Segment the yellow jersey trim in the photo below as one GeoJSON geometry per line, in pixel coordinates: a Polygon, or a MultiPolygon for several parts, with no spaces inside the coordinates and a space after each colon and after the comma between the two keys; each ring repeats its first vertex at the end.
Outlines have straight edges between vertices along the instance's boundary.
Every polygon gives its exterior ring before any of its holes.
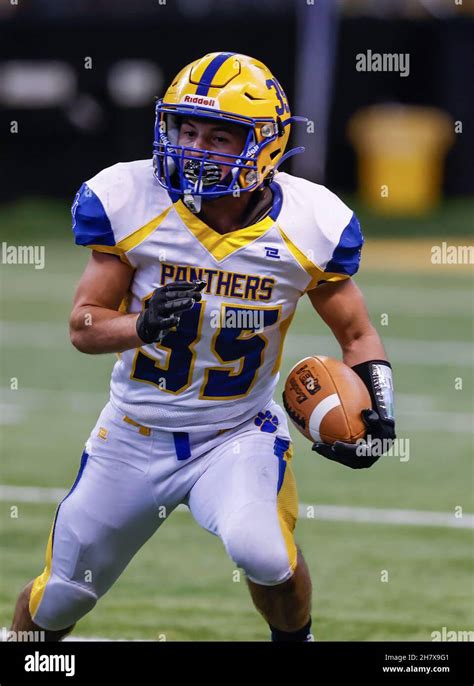
{"type": "Polygon", "coordinates": [[[188,209],[181,200],[178,200],[174,206],[179,216],[185,225],[195,237],[208,251],[215,259],[219,262],[238,250],[248,245],[266,233],[276,223],[269,215],[253,225],[224,234],[219,233],[208,226],[188,209]]]}
{"type": "Polygon", "coordinates": [[[326,272],[320,267],[309,259],[291,240],[285,233],[281,227],[278,224],[277,227],[287,247],[300,265],[307,273],[311,279],[304,292],[311,290],[317,286],[318,282],[322,280],[330,282],[334,282],[350,278],[350,276],[343,274],[328,272],[326,272]]]}
{"type": "Polygon", "coordinates": [[[139,429],[138,433],[145,436],[150,436],[151,432],[151,428],[141,425],[131,418],[127,416],[123,416],[123,421],[139,429]]]}
{"type": "Polygon", "coordinates": [[[95,251],[107,254],[111,254],[116,256],[120,258],[120,260],[129,266],[133,268],[126,255],[119,249],[115,246],[106,246],[97,244],[86,245],[90,249],[95,251]]]}
{"type": "Polygon", "coordinates": [[[280,336],[279,348],[275,362],[271,372],[273,375],[279,372],[281,364],[284,343],[288,329],[294,317],[296,310],[294,310],[287,318],[281,321],[279,326],[280,336]]]}
{"type": "Polygon", "coordinates": [[[114,246],[96,245],[92,244],[87,246],[91,249],[101,252],[113,254],[125,259],[128,263],[125,253],[128,252],[144,241],[147,237],[157,229],[166,218],[173,206],[172,204],[159,215],[150,220],[148,223],[131,233],[120,241],[114,246]]]}

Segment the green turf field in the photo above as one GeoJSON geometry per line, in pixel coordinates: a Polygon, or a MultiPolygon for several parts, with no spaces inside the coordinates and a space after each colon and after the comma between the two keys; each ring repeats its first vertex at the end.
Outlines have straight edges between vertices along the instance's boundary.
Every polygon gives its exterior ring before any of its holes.
{"type": "MultiPolygon", "coordinates": [[[[373,469],[356,473],[310,452],[310,444],[293,430],[295,446],[294,464],[302,503],[444,512],[474,513],[472,458],[473,365],[472,342],[472,279],[464,269],[401,274],[390,268],[396,256],[387,253],[387,272],[362,272],[356,280],[365,292],[373,321],[384,338],[395,369],[399,438],[409,439],[410,459],[384,458],[373,469]],[[388,326],[381,326],[381,315],[388,314],[388,326]],[[462,388],[456,389],[456,379],[461,379],[462,388]]],[[[64,239],[46,240],[46,268],[41,271],[29,266],[2,266],[3,359],[2,364],[2,453],[0,484],[68,488],[74,482],[84,441],[106,399],[113,356],[87,356],[76,352],[68,342],[67,321],[73,290],[88,256],[86,250],[74,247],[64,224],[64,239]],[[12,379],[18,379],[18,390],[11,390],[12,379]]],[[[473,629],[472,530],[369,523],[322,521],[315,519],[299,520],[296,537],[308,561],[314,584],[314,633],[318,640],[429,640],[432,631],[473,629]],[[388,582],[380,581],[383,570],[388,571],[388,582]]],[[[268,628],[252,606],[243,578],[235,582],[234,568],[218,539],[199,529],[188,513],[177,512],[142,549],[114,587],[78,625],[78,635],[173,640],[268,640],[268,628]]],[[[9,625],[16,596],[22,585],[42,571],[44,551],[55,510],[54,503],[27,503],[1,500],[0,626],[9,625]],[[18,517],[11,517],[11,506],[18,506],[18,517]]],[[[282,370],[282,380],[292,365],[307,354],[337,354],[337,349],[304,297],[288,335],[282,370]]],[[[45,227],[44,217],[36,220],[30,212],[12,216],[10,241],[20,243],[20,230],[33,234],[45,227]]]]}

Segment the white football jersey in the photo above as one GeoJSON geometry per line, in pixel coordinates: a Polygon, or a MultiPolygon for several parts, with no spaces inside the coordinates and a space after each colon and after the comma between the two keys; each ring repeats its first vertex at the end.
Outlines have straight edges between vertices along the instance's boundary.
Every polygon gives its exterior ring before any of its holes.
{"type": "Polygon", "coordinates": [[[177,330],[168,332],[161,344],[150,344],[120,353],[111,378],[111,403],[141,425],[171,431],[197,431],[212,425],[218,429],[229,428],[249,419],[271,400],[278,378],[284,338],[301,295],[323,282],[347,279],[357,271],[363,239],[357,218],[339,198],[323,186],[283,173],[277,173],[271,186],[274,197],[271,212],[254,225],[222,235],[207,226],[178,199],[172,198],[155,180],[151,160],[141,160],[108,167],[81,186],[72,208],[76,244],[116,255],[136,269],[123,311],[138,313],[156,288],[172,281],[202,279],[207,282],[201,301],[183,313],[177,330]]]}

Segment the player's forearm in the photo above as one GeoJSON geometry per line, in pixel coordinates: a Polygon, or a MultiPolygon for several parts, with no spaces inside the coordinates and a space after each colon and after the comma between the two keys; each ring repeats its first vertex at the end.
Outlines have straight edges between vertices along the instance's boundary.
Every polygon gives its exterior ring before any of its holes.
{"type": "Polygon", "coordinates": [[[89,354],[97,354],[115,352],[120,352],[144,345],[136,333],[136,322],[138,314],[126,314],[96,306],[82,306],[73,310],[70,321],[70,336],[72,344],[81,352],[89,354]]]}
{"type": "Polygon", "coordinates": [[[339,340],[342,350],[344,363],[351,367],[370,360],[388,360],[388,358],[381,340],[376,330],[372,326],[366,330],[354,332],[353,335],[344,340],[339,340]]]}

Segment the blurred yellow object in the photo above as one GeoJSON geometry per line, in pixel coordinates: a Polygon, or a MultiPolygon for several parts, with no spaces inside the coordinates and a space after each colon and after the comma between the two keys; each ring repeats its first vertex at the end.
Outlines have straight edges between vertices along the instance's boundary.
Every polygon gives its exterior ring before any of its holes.
{"type": "Polygon", "coordinates": [[[431,210],[437,203],[440,197],[444,157],[454,138],[454,123],[446,113],[435,108],[395,105],[376,105],[356,112],[348,124],[348,135],[358,155],[358,174],[359,192],[364,202],[378,212],[386,214],[423,214],[431,210]]]}

